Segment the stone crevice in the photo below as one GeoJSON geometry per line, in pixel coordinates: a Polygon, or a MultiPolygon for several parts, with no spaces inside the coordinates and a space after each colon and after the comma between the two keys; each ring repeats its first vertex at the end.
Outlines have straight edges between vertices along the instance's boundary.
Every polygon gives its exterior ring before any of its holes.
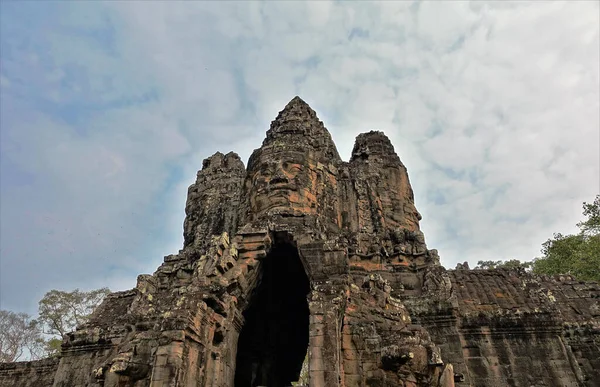
{"type": "Polygon", "coordinates": [[[385,134],[375,131],[358,135],[349,162],[342,161],[327,129],[307,103],[295,96],[273,120],[261,146],[252,153],[246,167],[237,154],[218,152],[204,160],[194,183],[189,187],[183,228],[184,244],[178,253],[167,256],[153,274],[139,275],[135,289],[109,295],[87,323],[65,336],[60,357],[39,362],[0,364],[0,387],[284,387],[299,379],[306,354],[309,387],[337,387],[572,386],[593,387],[600,378],[600,286],[567,276],[547,277],[516,270],[469,270],[465,264],[452,271],[441,267],[437,250],[427,248],[407,171],[385,134]]]}

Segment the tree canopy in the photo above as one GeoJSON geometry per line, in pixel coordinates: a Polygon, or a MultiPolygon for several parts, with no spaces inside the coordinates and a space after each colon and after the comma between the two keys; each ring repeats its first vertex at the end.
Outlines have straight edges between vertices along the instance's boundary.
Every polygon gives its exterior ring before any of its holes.
{"type": "Polygon", "coordinates": [[[63,336],[88,320],[91,314],[100,303],[105,296],[111,291],[107,288],[103,288],[86,292],[76,289],[70,292],[56,290],[52,290],[46,293],[44,297],[39,302],[39,320],[45,327],[46,333],[63,336]]]}
{"type": "Polygon", "coordinates": [[[32,320],[30,316],[24,313],[17,313],[5,310],[0,310],[0,362],[12,362],[21,360],[27,357],[34,359],[40,358],[43,354],[43,341],[39,324],[36,320],[32,320]]]}
{"type": "Polygon", "coordinates": [[[515,259],[509,259],[511,260],[504,261],[500,260],[496,261],[478,261],[477,265],[474,269],[490,269],[501,268],[514,269],[518,268],[529,269],[533,266],[533,262],[523,262],[519,260],[515,259]]]}
{"type": "Polygon", "coordinates": [[[583,203],[583,215],[588,218],[577,224],[580,230],[578,234],[566,235],[558,233],[544,243],[541,251],[543,256],[534,260],[533,271],[539,274],[570,274],[581,280],[600,281],[600,195],[597,195],[593,203],[583,203]]]}
{"type": "Polygon", "coordinates": [[[83,291],[76,289],[70,292],[55,290],[48,291],[39,302],[38,319],[31,319],[30,315],[0,309],[0,362],[10,362],[28,359],[33,360],[48,356],[59,354],[63,336],[88,320],[92,313],[110,291],[107,287],[95,290],[83,291]]]}
{"type": "Polygon", "coordinates": [[[542,244],[542,255],[529,262],[524,262],[514,259],[503,261],[479,261],[475,269],[522,268],[538,274],[556,275],[561,274],[570,274],[581,280],[600,281],[600,195],[597,195],[593,203],[583,203],[583,215],[587,218],[577,224],[580,230],[578,234],[566,235],[556,233],[553,237],[542,244]]]}

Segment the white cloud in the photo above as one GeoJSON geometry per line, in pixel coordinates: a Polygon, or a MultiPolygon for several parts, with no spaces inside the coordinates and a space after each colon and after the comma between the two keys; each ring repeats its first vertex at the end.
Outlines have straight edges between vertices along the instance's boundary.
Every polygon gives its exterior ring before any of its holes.
{"type": "Polygon", "coordinates": [[[348,160],[356,134],[371,129],[385,130],[408,169],[430,248],[439,248],[444,264],[453,267],[457,261],[510,258],[531,259],[539,252],[540,244],[554,232],[572,232],[580,216],[581,201],[590,201],[599,190],[600,41],[598,4],[593,2],[424,2],[263,2],[199,2],[138,4],[122,3],[62,4],[62,19],[45,17],[32,8],[3,6],[3,65],[0,77],[3,113],[2,122],[2,291],[2,301],[14,307],[34,293],[21,291],[23,277],[34,279],[41,290],[78,284],[75,278],[95,286],[105,280],[117,287],[134,282],[139,271],[152,271],[164,256],[180,247],[185,193],[203,159],[216,151],[235,150],[246,160],[280,109],[297,93],[307,100],[329,128],[343,158],[348,160]],[[24,29],[19,20],[40,19],[35,28],[24,29]],[[33,176],[28,184],[17,184],[17,175],[33,176]],[[60,220],[61,226],[43,219],[60,220]]]}
{"type": "Polygon", "coordinates": [[[303,4],[307,7],[308,19],[310,22],[312,27],[316,29],[322,29],[326,28],[330,19],[332,11],[334,5],[332,1],[321,1],[317,2],[307,2],[303,4]]]}
{"type": "Polygon", "coordinates": [[[481,16],[473,13],[467,2],[456,2],[452,3],[448,2],[439,3],[429,2],[424,2],[419,5],[417,20],[417,33],[420,38],[423,39],[427,47],[431,47],[436,51],[444,52],[449,49],[459,40],[469,33],[470,28],[476,23],[481,16]]]}

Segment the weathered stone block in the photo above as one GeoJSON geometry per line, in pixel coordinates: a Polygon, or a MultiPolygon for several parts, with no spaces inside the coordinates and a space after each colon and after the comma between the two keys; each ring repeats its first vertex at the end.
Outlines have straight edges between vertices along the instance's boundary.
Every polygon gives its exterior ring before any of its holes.
{"type": "Polygon", "coordinates": [[[183,250],[168,256],[153,275],[140,275],[135,290],[110,294],[86,324],[66,336],[61,359],[30,363],[0,364],[0,387],[198,387],[287,386],[299,376],[306,356],[311,387],[405,386],[409,387],[469,385],[480,386],[594,386],[600,378],[600,288],[597,284],[581,283],[569,276],[550,278],[513,270],[470,270],[465,264],[450,272],[440,266],[438,252],[427,248],[406,169],[385,134],[373,131],[357,136],[349,163],[342,161],[326,128],[306,102],[296,97],[282,110],[270,126],[262,146],[253,152],[246,167],[235,153],[217,153],[205,159],[194,184],[189,187],[185,211],[183,250]]]}

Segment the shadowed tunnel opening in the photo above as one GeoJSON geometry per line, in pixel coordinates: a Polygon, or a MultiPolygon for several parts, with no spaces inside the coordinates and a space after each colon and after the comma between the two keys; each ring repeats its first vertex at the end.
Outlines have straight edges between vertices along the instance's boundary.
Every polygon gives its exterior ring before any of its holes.
{"type": "Polygon", "coordinates": [[[292,381],[297,381],[307,352],[309,336],[309,311],[307,297],[310,287],[309,282],[296,248],[289,243],[281,243],[274,246],[262,263],[262,278],[252,297],[249,308],[244,312],[245,322],[239,337],[236,362],[235,387],[253,387],[260,386],[277,387],[290,386],[292,381]]]}

